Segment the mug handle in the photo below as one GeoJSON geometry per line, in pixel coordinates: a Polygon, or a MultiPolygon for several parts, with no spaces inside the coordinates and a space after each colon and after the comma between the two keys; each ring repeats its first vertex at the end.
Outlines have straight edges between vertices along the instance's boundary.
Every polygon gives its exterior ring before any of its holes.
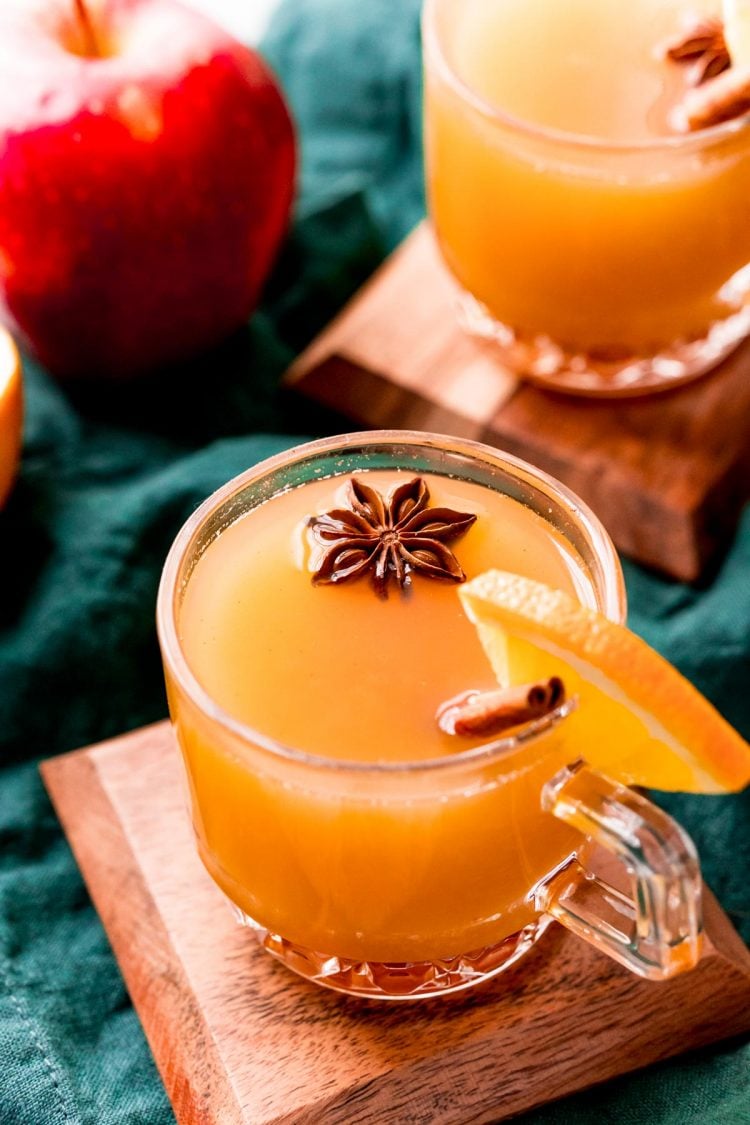
{"type": "Polygon", "coordinates": [[[701,877],[695,846],[681,827],[667,814],[637,792],[593,770],[580,760],[558,772],[542,789],[542,808],[588,837],[616,857],[627,873],[632,892],[628,895],[610,885],[573,858],[552,873],[536,888],[535,907],[638,975],[653,980],[662,980],[693,967],[700,958],[702,940],[701,877]]]}

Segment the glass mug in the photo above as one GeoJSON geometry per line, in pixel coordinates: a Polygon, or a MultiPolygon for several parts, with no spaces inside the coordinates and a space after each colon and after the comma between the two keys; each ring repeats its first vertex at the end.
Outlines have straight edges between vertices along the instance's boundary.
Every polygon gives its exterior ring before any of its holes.
{"type": "Polygon", "coordinates": [[[750,228],[746,218],[750,187],[750,120],[747,116],[689,134],[650,138],[638,143],[616,143],[535,125],[485,101],[465,77],[474,64],[466,39],[468,21],[493,19],[485,34],[498,34],[503,0],[426,0],[423,16],[425,84],[425,155],[428,208],[443,258],[460,287],[459,316],[469,332],[494,342],[501,361],[518,375],[552,389],[587,395],[618,396],[668,389],[705,373],[729,355],[750,332],[750,228]]]}
{"type": "Polygon", "coordinates": [[[560,535],[579,564],[579,598],[617,622],[625,618],[625,597],[620,566],[611,541],[596,517],[567,488],[520,460],[471,441],[412,432],[378,431],[326,439],[291,449],[248,470],[207,499],[180,531],[166,561],[158,598],[158,626],[172,719],[186,767],[193,823],[202,862],[235,907],[239,920],[253,929],[267,950],[303,977],[345,993],[390,999],[430,996],[466,988],[500,973],[532,946],[553,919],[642,976],[660,980],[696,962],[700,946],[700,877],[693,846],[679,826],[641,795],[594,772],[584,764],[586,747],[572,744],[565,720],[575,700],[511,735],[443,757],[409,761],[343,761],[279,743],[226,713],[195,678],[181,640],[179,613],[197,563],[221,533],[241,517],[306,483],[373,469],[400,469],[474,484],[519,502],[549,525],[550,545],[560,535]],[[587,869],[593,842],[610,852],[631,889],[614,888],[587,869]]]}

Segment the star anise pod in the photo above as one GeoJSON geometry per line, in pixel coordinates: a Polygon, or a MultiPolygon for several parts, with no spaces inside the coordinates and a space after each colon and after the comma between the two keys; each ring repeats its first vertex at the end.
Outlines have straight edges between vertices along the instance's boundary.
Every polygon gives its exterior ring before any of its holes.
{"type": "Polygon", "coordinates": [[[665,46],[665,54],[671,61],[690,66],[689,81],[691,85],[698,86],[721,73],[731,66],[731,58],[725,42],[723,24],[718,18],[706,18],[693,23],[680,37],[665,46]]]}
{"type": "Polygon", "coordinates": [[[416,477],[396,488],[388,499],[360,480],[352,477],[349,483],[349,508],[335,509],[311,519],[309,525],[320,543],[329,544],[313,576],[314,583],[340,583],[356,579],[369,572],[378,595],[386,596],[390,580],[394,578],[403,591],[411,584],[413,572],[459,583],[467,578],[454,554],[445,544],[461,536],[476,520],[476,514],[458,512],[444,507],[428,508],[429,491],[423,478],[416,477]]]}

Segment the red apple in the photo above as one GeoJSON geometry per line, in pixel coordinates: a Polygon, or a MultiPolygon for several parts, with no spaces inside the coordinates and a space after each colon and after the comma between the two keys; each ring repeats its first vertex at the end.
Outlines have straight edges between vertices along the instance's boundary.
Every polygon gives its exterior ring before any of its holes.
{"type": "Polygon", "coordinates": [[[279,89],[261,59],[203,16],[170,0],[0,0],[0,319],[21,336],[49,369],[61,376],[124,375],[172,362],[211,345],[245,321],[254,307],[287,226],[293,192],[295,149],[292,125],[279,89]]]}

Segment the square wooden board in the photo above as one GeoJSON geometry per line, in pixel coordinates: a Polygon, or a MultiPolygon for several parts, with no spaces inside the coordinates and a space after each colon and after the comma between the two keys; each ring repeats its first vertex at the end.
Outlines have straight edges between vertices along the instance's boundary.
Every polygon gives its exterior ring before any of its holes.
{"type": "Polygon", "coordinates": [[[732,536],[744,503],[750,498],[750,342],[744,345],[713,373],[682,388],[638,398],[598,400],[551,393],[520,382],[500,365],[491,344],[467,336],[458,325],[455,307],[456,288],[440,257],[429,224],[421,224],[285,374],[288,388],[354,423],[354,428],[399,428],[428,430],[480,440],[528,460],[569,485],[600,516],[620,551],[683,581],[695,581],[720,555],[732,536]]]}
{"type": "Polygon", "coordinates": [[[227,906],[198,860],[184,804],[182,769],[170,725],[163,723],[43,763],[42,773],[122,969],[180,1125],[372,1125],[433,1122],[449,1125],[496,1121],[662,1059],[750,1030],[750,954],[709,892],[706,896],[707,943],[704,957],[695,971],[662,984],[643,982],[554,925],[519,964],[483,988],[440,1000],[393,1006],[347,999],[302,981],[273,961],[233,919],[227,906]]]}

